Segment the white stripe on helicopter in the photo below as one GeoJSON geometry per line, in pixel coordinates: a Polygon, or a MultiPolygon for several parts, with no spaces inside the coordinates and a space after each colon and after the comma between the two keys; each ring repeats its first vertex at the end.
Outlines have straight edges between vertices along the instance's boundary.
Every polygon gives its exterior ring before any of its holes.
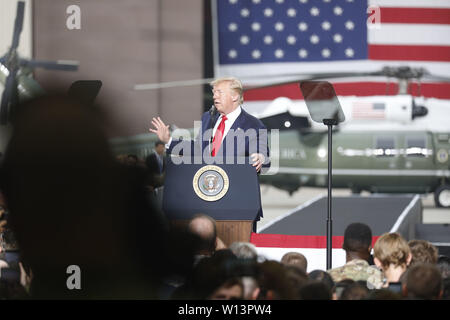
{"type": "MultiPolygon", "coordinates": [[[[360,169],[333,169],[332,172],[333,175],[358,175],[381,176],[429,176],[446,177],[450,177],[450,170],[417,170],[379,169],[364,170],[360,169]]],[[[326,168],[322,169],[312,168],[302,168],[280,167],[278,169],[278,173],[283,174],[310,174],[325,175],[329,172],[326,168]]]]}

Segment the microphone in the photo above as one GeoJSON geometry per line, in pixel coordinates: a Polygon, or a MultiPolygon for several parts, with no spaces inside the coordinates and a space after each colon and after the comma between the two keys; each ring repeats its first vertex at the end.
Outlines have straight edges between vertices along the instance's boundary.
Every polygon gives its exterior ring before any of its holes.
{"type": "Polygon", "coordinates": [[[217,111],[217,110],[215,106],[216,105],[212,105],[209,111],[210,115],[210,128],[211,136],[209,141],[209,145],[210,153],[211,155],[211,146],[213,139],[213,133],[212,135],[213,129],[213,119],[217,111]]]}
{"type": "Polygon", "coordinates": [[[216,114],[217,110],[215,106],[213,105],[212,105],[209,111],[209,112],[212,118],[215,114],[216,114]]]}

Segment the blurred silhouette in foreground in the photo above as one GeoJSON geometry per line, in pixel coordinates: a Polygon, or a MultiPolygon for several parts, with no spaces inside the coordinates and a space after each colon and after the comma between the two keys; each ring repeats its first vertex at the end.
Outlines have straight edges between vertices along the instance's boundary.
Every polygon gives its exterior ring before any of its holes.
{"type": "MultiPolygon", "coordinates": [[[[104,118],[92,108],[62,96],[55,95],[40,98],[21,105],[16,117],[12,137],[3,158],[1,182],[11,215],[11,223],[20,246],[22,259],[31,268],[33,276],[30,292],[32,298],[59,298],[63,299],[94,298],[156,298],[161,279],[165,273],[179,271],[170,269],[165,263],[171,258],[165,255],[170,244],[165,222],[154,207],[145,187],[145,178],[116,162],[103,132],[104,118]],[[69,289],[67,285],[72,274],[67,268],[74,264],[80,268],[80,289],[69,289]]],[[[189,256],[189,249],[184,255],[189,256]]]]}

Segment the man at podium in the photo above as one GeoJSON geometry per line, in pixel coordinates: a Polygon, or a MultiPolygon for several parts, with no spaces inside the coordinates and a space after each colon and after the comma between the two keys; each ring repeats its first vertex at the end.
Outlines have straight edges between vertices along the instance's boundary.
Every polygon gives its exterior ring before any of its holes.
{"type": "MultiPolygon", "coordinates": [[[[210,111],[203,114],[202,119],[202,129],[195,141],[173,140],[168,127],[160,117],[151,119],[154,128],[150,128],[149,131],[157,134],[158,138],[166,144],[167,153],[172,153],[175,147],[181,143],[190,144],[190,149],[194,150],[196,146],[201,147],[202,154],[208,153],[213,157],[221,156],[224,157],[250,157],[257,172],[260,172],[262,167],[267,168],[270,166],[269,154],[267,143],[267,129],[260,120],[244,111],[242,107],[243,99],[243,86],[239,79],[231,77],[217,79],[211,82],[214,104],[210,111]],[[226,147],[231,144],[227,143],[230,138],[239,138],[244,136],[244,139],[236,139],[232,149],[226,147]],[[244,134],[240,134],[241,130],[244,134]]],[[[185,150],[185,148],[178,148],[178,150],[185,150]]],[[[191,154],[195,154],[193,150],[191,154]]]]}
{"type": "MultiPolygon", "coordinates": [[[[200,152],[203,157],[208,156],[218,159],[228,159],[232,158],[236,159],[244,157],[249,158],[253,166],[258,173],[269,169],[270,165],[267,130],[263,123],[255,117],[249,114],[242,108],[243,100],[243,86],[239,79],[232,77],[218,78],[211,82],[214,104],[209,111],[202,114],[202,123],[200,132],[194,141],[178,140],[172,138],[168,127],[160,117],[151,119],[153,127],[148,130],[155,133],[161,141],[166,144],[166,150],[168,154],[178,154],[189,153],[193,156],[196,152],[200,152]]],[[[255,221],[258,221],[262,215],[261,211],[255,221]]]]}

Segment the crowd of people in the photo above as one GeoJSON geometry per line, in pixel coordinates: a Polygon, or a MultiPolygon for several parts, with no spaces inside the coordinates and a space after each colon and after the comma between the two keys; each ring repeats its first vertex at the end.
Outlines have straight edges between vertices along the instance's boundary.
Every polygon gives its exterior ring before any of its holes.
{"type": "Polygon", "coordinates": [[[164,298],[189,299],[237,299],[254,300],[258,299],[305,300],[382,300],[418,299],[423,300],[449,299],[450,288],[449,267],[450,259],[445,256],[438,256],[438,250],[430,242],[423,240],[414,240],[407,242],[399,233],[384,233],[376,242],[372,251],[372,234],[369,226],[361,223],[352,223],[346,228],[343,247],[346,253],[346,264],[330,270],[314,270],[307,272],[307,258],[299,252],[287,252],[280,261],[268,260],[259,255],[254,245],[246,242],[234,242],[227,249],[216,235],[214,220],[205,215],[197,215],[189,223],[188,228],[202,240],[196,251],[196,257],[193,270],[183,282],[177,284],[166,282],[164,298]]]}
{"type": "MultiPolygon", "coordinates": [[[[372,247],[372,234],[369,226],[359,223],[351,223],[345,231],[343,248],[346,253],[346,264],[331,270],[308,270],[306,257],[298,252],[290,252],[279,261],[264,259],[251,243],[234,242],[228,246],[218,238],[214,218],[199,213],[186,224],[172,224],[157,207],[147,179],[134,157],[116,158],[112,153],[102,126],[102,116],[62,96],[46,96],[22,105],[16,119],[14,131],[7,149],[1,160],[0,181],[0,229],[2,244],[0,255],[0,299],[162,299],[317,300],[400,299],[450,299],[450,258],[438,255],[437,249],[429,242],[421,240],[407,241],[398,233],[387,233],[381,236],[372,247]],[[67,268],[75,265],[81,270],[79,288],[71,288],[66,284],[70,275],[67,268]]],[[[163,168],[157,162],[158,170],[163,168]]]]}

